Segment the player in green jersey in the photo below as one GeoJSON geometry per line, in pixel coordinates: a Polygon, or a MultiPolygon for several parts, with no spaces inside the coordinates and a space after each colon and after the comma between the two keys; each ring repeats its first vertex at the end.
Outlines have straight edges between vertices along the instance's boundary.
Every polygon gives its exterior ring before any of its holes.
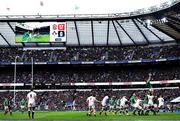
{"type": "Polygon", "coordinates": [[[10,99],[5,98],[4,103],[4,108],[5,112],[4,115],[5,115],[9,112],[11,116],[12,114],[12,105],[11,96],[10,99]]]}
{"type": "Polygon", "coordinates": [[[143,107],[145,115],[148,115],[148,97],[149,96],[145,95],[144,100],[143,107]]]}
{"type": "Polygon", "coordinates": [[[115,102],[116,106],[116,108],[115,115],[117,115],[117,114],[120,110],[121,97],[117,98],[115,102]]]}
{"type": "Polygon", "coordinates": [[[20,102],[20,104],[21,112],[24,113],[26,105],[26,102],[23,98],[20,102]]]}
{"type": "Polygon", "coordinates": [[[149,72],[149,76],[147,80],[146,81],[146,88],[149,88],[149,91],[152,92],[153,92],[153,88],[151,82],[150,83],[152,76],[151,72],[150,74],[149,72]]]}
{"type": "Polygon", "coordinates": [[[115,105],[115,100],[113,96],[112,96],[109,101],[109,111],[112,112],[113,112],[113,115],[114,113],[115,109],[114,111],[115,105]]]}
{"type": "Polygon", "coordinates": [[[133,109],[133,115],[135,115],[136,110],[135,106],[136,100],[136,94],[134,92],[130,99],[130,104],[133,109]]]}

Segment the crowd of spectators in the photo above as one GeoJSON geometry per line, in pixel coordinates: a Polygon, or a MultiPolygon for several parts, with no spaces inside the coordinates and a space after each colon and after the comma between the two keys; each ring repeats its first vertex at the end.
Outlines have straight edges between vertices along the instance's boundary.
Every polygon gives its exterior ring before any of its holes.
{"type": "MultiPolygon", "coordinates": [[[[86,82],[90,83],[93,82],[130,82],[137,81],[135,82],[144,81],[148,79],[148,74],[151,73],[152,75],[151,81],[173,80],[177,80],[180,79],[180,67],[175,65],[173,66],[162,65],[165,67],[156,67],[158,66],[152,67],[129,67],[125,68],[121,67],[99,67],[93,68],[88,67],[84,68],[80,67],[66,68],[64,70],[64,67],[58,68],[48,69],[50,68],[41,69],[43,68],[35,68],[33,72],[33,79],[34,83],[40,84],[53,83],[73,83],[77,82],[81,83],[86,82]]],[[[17,67],[16,76],[16,82],[19,83],[23,83],[30,84],[32,79],[31,78],[31,69],[19,69],[19,67],[17,67]]],[[[14,81],[14,74],[13,70],[9,69],[4,70],[3,68],[0,72],[0,83],[13,83],[14,81]]]]}
{"type": "Polygon", "coordinates": [[[98,61],[103,60],[114,61],[131,60],[152,59],[170,58],[173,57],[180,57],[180,46],[178,45],[170,45],[168,46],[138,46],[118,47],[67,47],[66,49],[44,50],[24,50],[21,48],[0,48],[0,53],[1,59],[0,57],[0,62],[14,62],[16,56],[20,57],[16,60],[18,61],[25,62],[29,62],[31,61],[31,57],[33,57],[34,61],[37,62],[55,62],[60,61],[58,62],[71,61],[98,61]]]}
{"type": "MultiPolygon", "coordinates": [[[[72,108],[72,102],[75,101],[75,106],[77,110],[87,110],[88,107],[87,104],[86,100],[89,95],[90,97],[92,93],[93,94],[96,96],[97,100],[101,101],[105,95],[113,96],[117,98],[119,98],[126,95],[128,100],[132,94],[133,93],[135,92],[142,100],[147,93],[147,91],[141,90],[136,91],[130,90],[120,90],[116,91],[108,90],[96,90],[89,92],[88,90],[84,91],[80,91],[70,90],[68,91],[55,91],[37,92],[37,97],[38,95],[37,102],[37,109],[40,110],[57,110],[55,111],[62,110],[71,110],[72,108]]],[[[180,90],[178,89],[172,89],[166,90],[168,89],[163,89],[161,90],[154,90],[154,95],[158,97],[158,96],[162,95],[165,101],[165,105],[170,104],[170,101],[175,98],[179,96],[180,90]]],[[[21,99],[25,99],[28,92],[16,92],[16,103],[15,108],[16,110],[20,109],[19,103],[21,99]]],[[[3,102],[5,98],[13,97],[13,92],[0,92],[0,110],[3,110],[3,102]]],[[[100,109],[100,103],[99,103],[96,105],[97,109],[100,109]]]]}

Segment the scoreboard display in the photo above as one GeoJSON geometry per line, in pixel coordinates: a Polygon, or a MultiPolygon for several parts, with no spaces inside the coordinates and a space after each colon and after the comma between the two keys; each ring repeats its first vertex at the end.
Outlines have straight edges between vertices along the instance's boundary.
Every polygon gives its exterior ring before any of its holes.
{"type": "Polygon", "coordinates": [[[62,23],[53,23],[50,27],[50,34],[51,32],[50,37],[50,42],[66,42],[66,23],[64,22],[62,23]]]}
{"type": "Polygon", "coordinates": [[[18,43],[24,42],[24,43],[28,42],[33,43],[33,42],[37,43],[41,43],[58,42],[66,42],[66,22],[26,22],[24,23],[16,23],[15,32],[15,41],[18,43]]]}

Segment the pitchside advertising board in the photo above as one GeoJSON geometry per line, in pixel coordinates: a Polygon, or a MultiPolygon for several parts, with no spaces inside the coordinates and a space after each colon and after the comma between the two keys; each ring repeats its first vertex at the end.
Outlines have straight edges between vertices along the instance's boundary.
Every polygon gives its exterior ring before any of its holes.
{"type": "Polygon", "coordinates": [[[26,43],[31,42],[41,43],[58,42],[66,42],[66,22],[28,22],[24,23],[17,23],[15,29],[15,38],[17,43],[25,42],[26,43]]]}

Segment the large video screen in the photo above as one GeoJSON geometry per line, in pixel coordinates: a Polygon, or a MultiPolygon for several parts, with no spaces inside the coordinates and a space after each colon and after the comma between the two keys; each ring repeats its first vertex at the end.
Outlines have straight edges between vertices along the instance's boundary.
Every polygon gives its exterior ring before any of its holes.
{"type": "Polygon", "coordinates": [[[66,22],[27,22],[23,23],[16,23],[15,32],[15,41],[16,43],[20,43],[25,42],[23,43],[29,42],[34,43],[41,43],[58,42],[66,42],[66,22]]]}

